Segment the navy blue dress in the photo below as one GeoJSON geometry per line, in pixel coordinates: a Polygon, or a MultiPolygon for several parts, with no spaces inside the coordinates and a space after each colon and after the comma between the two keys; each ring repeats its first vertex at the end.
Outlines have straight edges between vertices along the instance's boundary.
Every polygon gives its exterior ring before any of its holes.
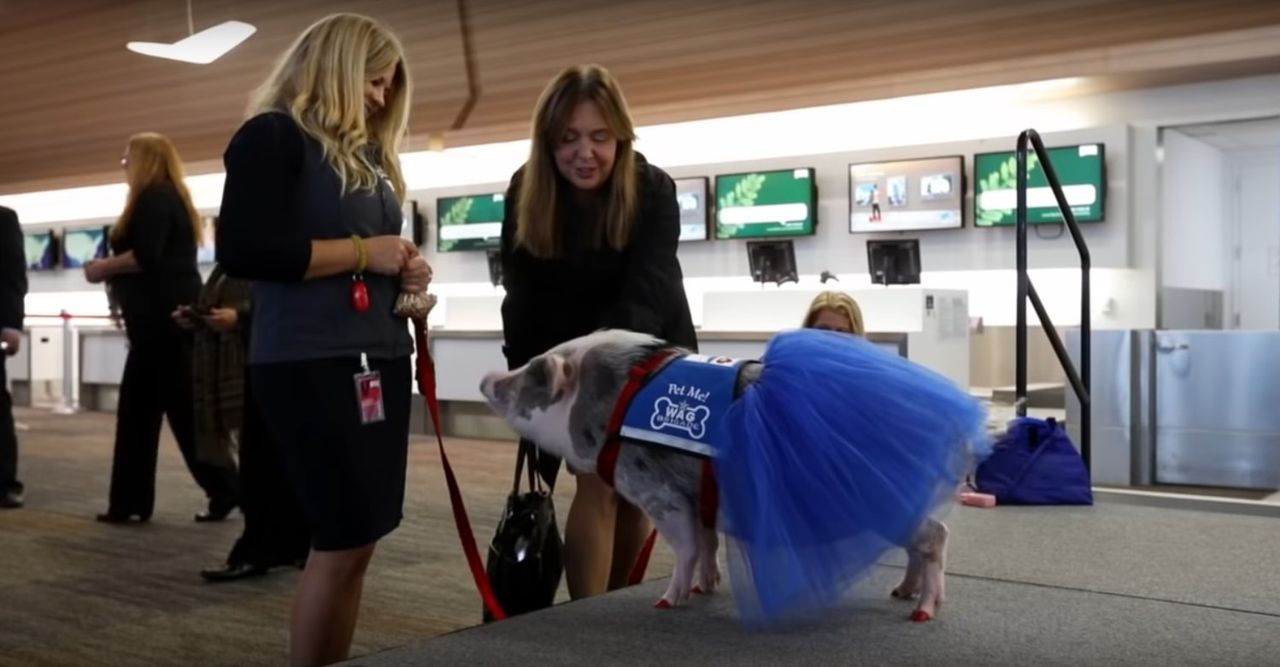
{"type": "Polygon", "coordinates": [[[370,544],[394,530],[402,520],[412,379],[410,360],[413,345],[406,320],[393,313],[400,286],[397,277],[366,274],[371,308],[358,313],[350,303],[351,274],[304,280],[313,240],[400,234],[401,207],[389,180],[380,179],[375,190],[344,191],[337,172],[325,158],[320,144],[286,114],[271,112],[251,118],[239,129],[225,152],[226,181],[217,233],[217,258],[229,275],[252,281],[254,313],[250,334],[250,376],[258,406],[309,523],[317,551],[349,549],[370,544]],[[366,424],[362,420],[354,376],[362,371],[362,359],[381,376],[385,420],[366,424]]]}

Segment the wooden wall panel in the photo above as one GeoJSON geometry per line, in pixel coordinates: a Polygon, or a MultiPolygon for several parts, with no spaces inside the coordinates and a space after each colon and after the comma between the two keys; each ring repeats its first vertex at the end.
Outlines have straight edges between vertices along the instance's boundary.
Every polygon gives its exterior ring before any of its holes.
{"type": "MultiPolygon", "coordinates": [[[[834,0],[468,0],[483,94],[465,129],[445,136],[449,145],[506,139],[526,133],[532,105],[545,82],[563,65],[581,62],[605,63],[619,77],[639,123],[665,122],[884,96],[1019,81],[1045,71],[1061,76],[1106,74],[1109,49],[1140,49],[1148,43],[1280,24],[1280,1],[1256,0],[834,0]]],[[[413,148],[450,125],[467,94],[455,0],[193,0],[196,29],[234,18],[255,24],[259,32],[226,57],[205,67],[142,57],[123,48],[128,40],[175,41],[186,34],[185,3],[174,0],[11,0],[0,2],[0,193],[115,178],[120,150],[129,134],[148,129],[171,135],[192,165],[214,164],[244,113],[248,93],[263,79],[276,57],[307,24],[332,11],[357,11],[388,22],[404,42],[414,80],[413,148]]],[[[1126,81],[1140,81],[1145,71],[1128,71],[1126,81]]],[[[1142,66],[1155,75],[1161,63],[1148,61],[1142,66]]]]}

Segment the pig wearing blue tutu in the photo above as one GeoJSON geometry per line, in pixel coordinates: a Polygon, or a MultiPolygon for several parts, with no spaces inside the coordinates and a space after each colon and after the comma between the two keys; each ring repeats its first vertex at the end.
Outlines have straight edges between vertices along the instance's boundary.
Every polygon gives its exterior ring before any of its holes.
{"type": "Polygon", "coordinates": [[[518,433],[565,461],[574,473],[598,473],[626,499],[646,513],[675,553],[675,571],[657,607],[671,607],[688,601],[691,592],[712,593],[720,579],[716,556],[721,532],[727,540],[733,596],[743,619],[760,624],[835,606],[888,550],[906,548],[909,567],[894,597],[918,600],[912,617],[919,622],[933,618],[945,595],[946,527],[934,517],[951,505],[964,476],[989,448],[983,406],[943,376],[854,336],[804,328],[776,335],[760,361],[698,356],[646,335],[618,330],[600,331],[557,346],[517,370],[487,374],[480,387],[488,402],[518,433]]]}

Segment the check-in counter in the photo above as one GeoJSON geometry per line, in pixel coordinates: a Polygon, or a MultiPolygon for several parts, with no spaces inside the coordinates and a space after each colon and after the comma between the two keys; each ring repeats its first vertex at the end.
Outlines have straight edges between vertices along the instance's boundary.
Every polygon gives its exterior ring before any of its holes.
{"type": "MultiPolygon", "coordinates": [[[[442,406],[445,434],[459,436],[509,438],[511,433],[488,409],[478,388],[485,373],[508,367],[502,352],[501,294],[443,297],[432,317],[430,342],[437,373],[437,390],[442,406]]],[[[968,294],[963,291],[925,289],[913,285],[849,291],[862,308],[868,340],[935,370],[966,388],[969,384],[968,294]]],[[[773,289],[709,292],[700,295],[698,346],[703,353],[743,358],[759,358],[776,332],[798,326],[817,290],[773,289]]],[[[76,384],[83,407],[113,411],[127,350],[124,334],[112,328],[84,329],[79,334],[76,384]]]]}

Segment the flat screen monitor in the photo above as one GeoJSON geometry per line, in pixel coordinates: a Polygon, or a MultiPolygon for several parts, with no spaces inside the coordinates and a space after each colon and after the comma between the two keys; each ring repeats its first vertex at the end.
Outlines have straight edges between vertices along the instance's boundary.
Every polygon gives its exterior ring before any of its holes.
{"type": "Polygon", "coordinates": [[[109,253],[109,226],[64,230],[62,244],[63,260],[62,264],[64,268],[82,268],[90,261],[107,257],[109,253]]]}
{"type": "Polygon", "coordinates": [[[674,180],[679,207],[681,230],[679,241],[683,242],[707,240],[710,221],[709,210],[710,188],[709,179],[705,177],[694,177],[674,180]]]}
{"type": "Polygon", "coordinates": [[[57,265],[58,246],[56,237],[52,230],[24,233],[24,249],[27,269],[33,271],[49,270],[54,269],[57,265]]]}
{"type": "Polygon", "coordinates": [[[964,172],[963,158],[959,156],[872,163],[851,164],[849,168],[850,196],[850,233],[961,228],[963,224],[964,172]]]}
{"type": "Polygon", "coordinates": [[[441,252],[464,251],[481,251],[500,248],[502,223],[504,216],[504,193],[488,193],[484,194],[437,198],[437,250],[441,252]]]}
{"type": "Polygon", "coordinates": [[[716,239],[786,237],[813,235],[817,224],[817,192],[813,167],[721,175],[715,177],[716,202],[715,221],[716,239]]]}
{"type": "Polygon", "coordinates": [[[793,241],[788,240],[775,240],[771,241],[747,241],[747,248],[750,272],[754,282],[766,283],[773,282],[780,285],[786,282],[798,282],[798,270],[796,264],[793,241]]]}
{"type": "MultiPolygon", "coordinates": [[[[1082,223],[1103,221],[1105,216],[1106,181],[1104,144],[1080,144],[1046,149],[1076,221],[1082,223]]],[[[975,154],[974,159],[974,226],[985,227],[1016,225],[1016,153],[1006,152],[975,154]]],[[[1064,220],[1037,156],[1032,150],[1028,155],[1027,223],[1032,224],[1059,224],[1064,220]]]]}
{"type": "Polygon", "coordinates": [[[919,239],[896,239],[892,240],[867,240],[868,267],[872,283],[885,285],[900,284],[920,284],[920,263],[919,239]]]}

